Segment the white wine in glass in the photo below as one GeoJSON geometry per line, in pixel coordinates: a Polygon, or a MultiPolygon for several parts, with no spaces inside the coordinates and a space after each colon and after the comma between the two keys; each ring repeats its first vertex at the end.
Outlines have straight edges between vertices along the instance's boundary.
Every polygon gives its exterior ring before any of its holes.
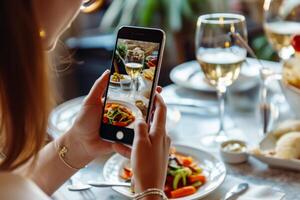
{"type": "Polygon", "coordinates": [[[143,67],[144,66],[140,63],[136,63],[131,62],[127,63],[126,62],[125,67],[126,73],[133,79],[135,79],[139,77],[142,71],[143,67]]]}
{"type": "Polygon", "coordinates": [[[294,34],[300,34],[300,1],[294,0],[265,0],[264,5],[264,29],[269,42],[282,60],[290,58],[295,52],[291,44],[291,40],[294,34]]]}
{"type": "Polygon", "coordinates": [[[219,131],[216,133],[204,136],[200,139],[202,145],[212,149],[216,149],[222,141],[226,140],[228,136],[224,127],[225,96],[228,85],[229,86],[238,78],[241,70],[241,67],[246,58],[247,52],[240,40],[238,40],[232,35],[237,35],[244,40],[243,41],[247,42],[247,31],[245,17],[237,14],[222,13],[203,15],[198,18],[197,25],[196,35],[195,39],[196,57],[203,72],[208,82],[215,87],[218,95],[219,103],[219,112],[220,124],[219,131]]]}
{"type": "Polygon", "coordinates": [[[127,50],[125,60],[125,67],[126,73],[130,76],[134,87],[133,88],[133,92],[132,94],[134,100],[136,97],[136,92],[138,89],[138,79],[140,76],[143,69],[145,54],[143,50],[138,47],[134,48],[136,49],[131,50],[127,50]]]}
{"type": "Polygon", "coordinates": [[[206,50],[197,54],[197,59],[207,80],[211,83],[210,84],[217,88],[220,88],[229,86],[238,78],[241,68],[241,67],[245,60],[246,54],[244,49],[236,47],[236,51],[232,52],[230,48],[226,49],[217,49],[219,48],[206,50]],[[233,53],[239,50],[239,53],[233,53]]]}

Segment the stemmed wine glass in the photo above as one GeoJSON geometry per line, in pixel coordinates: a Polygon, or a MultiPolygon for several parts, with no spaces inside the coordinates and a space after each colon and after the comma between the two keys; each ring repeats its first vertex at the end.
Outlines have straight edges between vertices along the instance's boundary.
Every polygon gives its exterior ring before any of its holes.
{"type": "Polygon", "coordinates": [[[246,58],[247,52],[241,42],[233,37],[233,35],[237,35],[247,42],[247,31],[245,17],[237,14],[222,13],[203,15],[198,18],[195,42],[196,46],[196,57],[207,80],[210,84],[216,88],[219,102],[219,111],[220,125],[219,130],[216,134],[203,136],[201,142],[204,146],[214,148],[218,147],[219,143],[227,139],[227,135],[224,129],[224,122],[225,96],[228,85],[229,86],[237,79],[240,73],[241,67],[246,58]]]}
{"type": "Polygon", "coordinates": [[[134,87],[133,88],[133,97],[135,100],[136,95],[136,91],[138,91],[138,79],[140,76],[143,69],[145,54],[144,56],[144,51],[139,48],[135,48],[134,50],[128,50],[126,54],[125,61],[125,67],[126,73],[130,76],[134,87]]]}
{"type": "MultiPolygon", "coordinates": [[[[269,42],[280,58],[284,62],[288,59],[295,53],[294,49],[291,44],[291,42],[293,35],[300,34],[300,0],[264,0],[264,29],[269,42]]],[[[282,79],[280,73],[272,72],[274,71],[265,67],[261,72],[263,83],[264,84],[262,92],[262,102],[264,107],[269,108],[266,98],[267,89],[266,84],[269,81],[282,79]]],[[[287,108],[285,103],[285,99],[282,93],[275,93],[272,98],[275,103],[279,106],[279,111],[287,112],[287,108]]],[[[264,135],[268,130],[264,125],[264,135]]],[[[265,110],[263,115],[268,115],[265,110]]]]}
{"type": "Polygon", "coordinates": [[[295,52],[291,44],[292,35],[300,33],[300,1],[294,0],[264,0],[264,29],[267,37],[274,50],[278,53],[279,57],[283,60],[290,58],[295,52]]]}

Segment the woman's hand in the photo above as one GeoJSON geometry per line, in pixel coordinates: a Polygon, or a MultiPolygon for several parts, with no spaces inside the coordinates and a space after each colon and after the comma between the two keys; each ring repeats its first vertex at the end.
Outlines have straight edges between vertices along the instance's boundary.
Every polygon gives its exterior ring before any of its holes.
{"type": "MultiPolygon", "coordinates": [[[[103,108],[103,102],[102,98],[105,92],[109,78],[109,72],[108,70],[103,73],[101,77],[97,79],[92,88],[87,96],[84,101],[81,109],[76,119],[74,124],[68,132],[67,135],[67,142],[72,150],[70,154],[68,159],[74,166],[79,167],[84,166],[97,157],[103,155],[111,153],[115,151],[124,156],[129,158],[131,153],[131,149],[123,144],[113,143],[102,140],[99,135],[99,130],[101,123],[101,119],[103,108]]],[[[161,92],[161,87],[156,87],[157,92],[161,92]]]]}
{"type": "Polygon", "coordinates": [[[135,136],[131,156],[131,164],[133,169],[135,189],[136,192],[141,192],[149,188],[154,188],[163,189],[164,187],[168,162],[168,158],[170,145],[170,139],[166,132],[166,112],[167,114],[166,106],[161,96],[157,92],[155,100],[155,110],[153,118],[153,122],[150,129],[148,134],[148,125],[143,121],[137,122],[135,130],[135,136]]]}
{"type": "Polygon", "coordinates": [[[84,101],[81,109],[76,119],[74,124],[67,134],[69,135],[68,139],[72,141],[69,142],[72,149],[76,148],[75,151],[77,152],[70,155],[74,158],[69,158],[70,162],[75,163],[72,165],[79,166],[83,166],[98,156],[108,154],[113,152],[113,145],[117,151],[122,151],[119,153],[127,155],[130,154],[130,149],[121,144],[115,144],[102,140],[99,135],[99,130],[100,126],[103,107],[103,102],[102,98],[106,90],[109,77],[109,72],[107,69],[102,75],[94,84],[92,88],[87,96],[84,101]]]}

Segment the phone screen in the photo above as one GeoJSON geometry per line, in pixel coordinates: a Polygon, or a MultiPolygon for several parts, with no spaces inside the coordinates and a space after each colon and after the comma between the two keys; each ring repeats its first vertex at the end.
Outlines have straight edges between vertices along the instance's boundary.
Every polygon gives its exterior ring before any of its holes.
{"type": "Polygon", "coordinates": [[[160,43],[121,38],[118,38],[117,41],[112,64],[111,72],[102,119],[101,132],[105,131],[105,139],[116,140],[116,139],[121,140],[125,137],[125,142],[132,140],[134,131],[135,124],[138,119],[142,119],[148,121],[152,93],[154,89],[154,84],[157,72],[158,60],[159,62],[160,43]]]}

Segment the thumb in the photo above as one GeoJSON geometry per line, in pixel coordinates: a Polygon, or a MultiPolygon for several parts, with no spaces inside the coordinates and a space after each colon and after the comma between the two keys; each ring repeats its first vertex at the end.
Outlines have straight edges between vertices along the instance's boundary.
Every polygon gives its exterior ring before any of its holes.
{"type": "Polygon", "coordinates": [[[101,104],[101,99],[106,89],[108,82],[110,72],[111,71],[107,70],[101,75],[101,77],[96,80],[94,84],[86,98],[84,102],[85,105],[88,105],[101,104]]]}

